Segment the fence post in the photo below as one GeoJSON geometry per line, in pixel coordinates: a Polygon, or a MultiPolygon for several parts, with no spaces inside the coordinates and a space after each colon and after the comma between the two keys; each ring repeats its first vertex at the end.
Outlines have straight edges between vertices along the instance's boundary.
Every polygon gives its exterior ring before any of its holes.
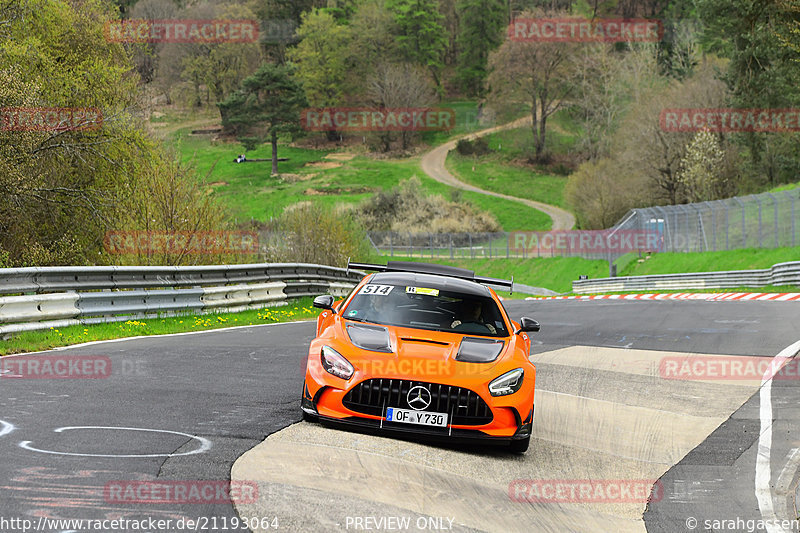
{"type": "Polygon", "coordinates": [[[775,248],[779,247],[779,233],[778,210],[778,201],[776,197],[771,193],[767,193],[772,199],[774,203],[774,221],[773,219],[774,227],[774,236],[775,234],[774,240],[775,248]]]}
{"type": "Polygon", "coordinates": [[[725,232],[726,246],[726,250],[730,250],[729,229],[729,205],[725,202],[725,232]]]}
{"type": "Polygon", "coordinates": [[[472,238],[472,234],[468,232],[469,240],[470,258],[473,259],[474,259],[474,252],[472,238]]]}
{"type": "Polygon", "coordinates": [[[430,250],[430,254],[431,260],[433,257],[433,234],[431,233],[429,233],[429,240],[430,250]]]}
{"type": "Polygon", "coordinates": [[[389,239],[390,253],[390,257],[393,257],[393,232],[390,231],[389,234],[389,239]]]}
{"type": "Polygon", "coordinates": [[[791,202],[791,231],[792,235],[791,242],[791,246],[794,247],[795,245],[795,230],[796,226],[795,205],[795,198],[788,190],[785,194],[789,195],[791,202]]]}
{"type": "Polygon", "coordinates": [[[452,233],[449,233],[449,245],[450,255],[450,259],[453,259],[453,240],[452,233]]]}
{"type": "Polygon", "coordinates": [[[712,234],[712,239],[713,243],[712,247],[713,251],[717,251],[717,232],[716,215],[716,211],[712,205],[708,202],[705,202],[705,204],[711,212],[712,234]]]}
{"type": "Polygon", "coordinates": [[[410,257],[414,258],[413,257],[413,253],[414,252],[413,245],[413,239],[411,233],[409,233],[409,241],[410,257]]]}
{"type": "Polygon", "coordinates": [[[758,247],[761,248],[763,247],[763,242],[762,211],[762,204],[758,196],[754,196],[758,205],[758,247]]]}
{"type": "Polygon", "coordinates": [[[740,205],[742,211],[741,216],[742,243],[741,248],[747,248],[746,218],[746,209],[744,203],[739,200],[737,197],[732,198],[740,205]]]}
{"type": "Polygon", "coordinates": [[[506,245],[507,259],[511,258],[510,257],[510,242],[509,244],[510,237],[509,239],[510,235],[506,232],[504,232],[505,237],[506,241],[506,245]]]}

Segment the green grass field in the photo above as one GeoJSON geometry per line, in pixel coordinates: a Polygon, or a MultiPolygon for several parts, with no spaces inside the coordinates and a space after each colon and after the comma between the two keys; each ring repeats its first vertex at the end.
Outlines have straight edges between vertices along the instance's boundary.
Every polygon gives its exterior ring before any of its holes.
{"type": "MultiPolygon", "coordinates": [[[[603,278],[609,275],[608,261],[569,257],[521,259],[461,259],[413,258],[377,256],[371,259],[376,262],[389,260],[410,260],[450,265],[469,269],[486,276],[508,279],[513,275],[516,282],[564,293],[572,292],[571,282],[586,274],[590,278],[603,278]]],[[[764,269],[781,262],[800,260],[800,246],[795,248],[755,249],[685,254],[677,253],[654,254],[648,259],[638,262],[638,257],[628,257],[619,262],[618,276],[735,270],[764,269]]]]}
{"type": "Polygon", "coordinates": [[[683,273],[735,270],[766,269],[777,263],[800,260],[800,247],[789,247],[770,249],[745,249],[728,251],[693,253],[664,253],[654,254],[642,262],[632,261],[626,266],[618,270],[619,276],[658,274],[683,273]]]}
{"type": "Polygon", "coordinates": [[[521,166],[502,162],[495,159],[479,158],[472,156],[463,156],[455,152],[448,155],[447,166],[451,173],[463,181],[483,189],[563,207],[564,203],[564,189],[567,181],[566,177],[542,174],[521,166]]]}
{"type": "MultiPolygon", "coordinates": [[[[354,155],[350,160],[337,160],[338,156],[330,151],[316,150],[279,145],[278,157],[288,157],[289,161],[279,162],[280,176],[270,176],[271,165],[269,161],[249,163],[235,163],[234,158],[245,150],[239,143],[212,142],[209,137],[189,135],[187,129],[180,129],[172,137],[170,141],[180,153],[183,161],[192,165],[208,192],[225,205],[237,221],[250,220],[264,221],[281,213],[287,206],[303,201],[312,201],[331,206],[359,203],[382,189],[389,189],[414,176],[418,176],[427,192],[451,198],[457,190],[427,178],[421,170],[419,157],[403,159],[376,159],[362,155],[354,155]]],[[[545,214],[512,201],[497,199],[476,193],[458,192],[459,196],[479,209],[493,213],[505,231],[549,229],[552,220],[545,214]]],[[[271,159],[271,147],[264,145],[246,155],[252,159],[271,159]]]]}

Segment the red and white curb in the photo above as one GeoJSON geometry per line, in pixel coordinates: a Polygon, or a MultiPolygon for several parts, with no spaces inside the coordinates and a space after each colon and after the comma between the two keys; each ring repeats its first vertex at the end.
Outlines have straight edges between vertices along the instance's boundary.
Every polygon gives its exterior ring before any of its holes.
{"type": "Polygon", "coordinates": [[[793,301],[800,300],[800,293],[666,293],[664,294],[625,294],[603,295],[569,296],[541,297],[527,297],[526,300],[649,300],[690,300],[713,301],[793,301]]]}

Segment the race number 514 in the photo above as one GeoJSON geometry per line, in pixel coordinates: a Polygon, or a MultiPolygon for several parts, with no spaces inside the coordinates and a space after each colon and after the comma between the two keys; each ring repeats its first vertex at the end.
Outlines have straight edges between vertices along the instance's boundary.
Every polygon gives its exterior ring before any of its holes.
{"type": "Polygon", "coordinates": [[[373,295],[379,295],[384,296],[389,294],[395,286],[389,285],[367,284],[361,289],[360,294],[373,295]]]}

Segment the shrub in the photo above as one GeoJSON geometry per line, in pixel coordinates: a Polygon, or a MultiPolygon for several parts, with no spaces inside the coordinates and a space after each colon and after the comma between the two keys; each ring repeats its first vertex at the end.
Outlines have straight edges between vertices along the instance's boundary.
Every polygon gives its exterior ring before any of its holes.
{"type": "Polygon", "coordinates": [[[372,231],[391,231],[409,233],[495,232],[500,230],[500,225],[490,213],[479,211],[469,204],[462,202],[450,201],[439,195],[426,195],[423,191],[421,181],[415,176],[389,191],[382,191],[361,203],[355,210],[356,215],[366,229],[372,231]]]}
{"type": "Polygon", "coordinates": [[[276,262],[292,262],[311,263],[345,267],[349,258],[353,260],[368,258],[370,250],[364,230],[350,213],[335,210],[319,204],[304,202],[286,209],[279,219],[273,222],[271,228],[273,237],[277,237],[269,246],[266,260],[276,262]]]}

